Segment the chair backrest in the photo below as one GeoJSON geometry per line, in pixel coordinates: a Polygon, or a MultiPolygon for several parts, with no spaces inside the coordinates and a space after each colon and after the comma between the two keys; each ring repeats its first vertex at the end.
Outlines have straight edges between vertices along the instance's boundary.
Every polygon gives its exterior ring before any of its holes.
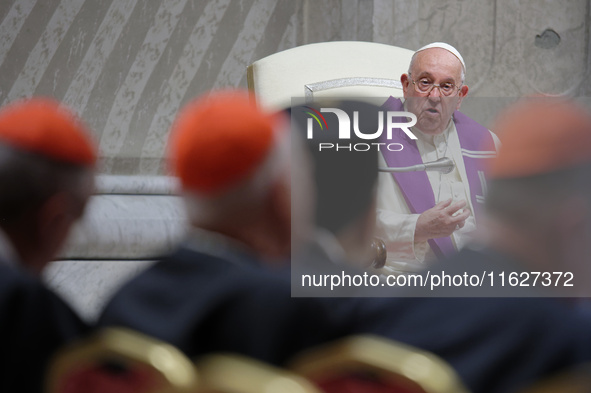
{"type": "Polygon", "coordinates": [[[149,337],[130,330],[110,328],[99,331],[94,335],[67,346],[56,355],[49,368],[46,380],[46,393],[194,393],[197,385],[197,375],[193,366],[189,359],[174,347],[149,337]]]}
{"type": "Polygon", "coordinates": [[[313,385],[302,377],[287,371],[241,355],[218,353],[204,356],[198,359],[195,364],[199,375],[199,393],[304,393],[320,393],[313,385]]]}
{"type": "Polygon", "coordinates": [[[305,45],[280,52],[254,62],[247,70],[248,87],[254,92],[260,107],[271,110],[276,110],[291,106],[291,97],[326,97],[351,98],[382,97],[380,104],[389,96],[402,97],[402,89],[399,77],[408,70],[413,51],[398,47],[378,43],[349,41],[337,41],[305,45]]]}
{"type": "Polygon", "coordinates": [[[468,392],[453,369],[443,360],[431,353],[387,339],[366,335],[347,337],[342,340],[303,352],[294,359],[289,369],[316,383],[325,393],[334,393],[346,391],[352,393],[464,393],[468,392]]]}

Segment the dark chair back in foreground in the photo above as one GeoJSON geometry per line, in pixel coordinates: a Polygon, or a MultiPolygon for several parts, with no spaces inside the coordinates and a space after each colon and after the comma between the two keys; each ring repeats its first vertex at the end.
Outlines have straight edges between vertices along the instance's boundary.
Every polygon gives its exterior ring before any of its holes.
{"type": "Polygon", "coordinates": [[[287,371],[241,355],[219,353],[203,356],[196,361],[196,367],[200,376],[199,393],[320,393],[313,385],[302,377],[287,371]]]}
{"type": "Polygon", "coordinates": [[[413,347],[382,338],[366,335],[350,337],[303,352],[296,357],[291,364],[290,369],[312,381],[326,393],[464,393],[468,392],[453,369],[443,360],[435,355],[413,347]]]}

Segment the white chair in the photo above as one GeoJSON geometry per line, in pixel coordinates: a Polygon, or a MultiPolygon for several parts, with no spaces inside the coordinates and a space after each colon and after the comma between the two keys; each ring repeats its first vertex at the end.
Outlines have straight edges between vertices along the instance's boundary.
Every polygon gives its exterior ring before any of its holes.
{"type": "Polygon", "coordinates": [[[258,103],[263,109],[276,110],[290,106],[292,97],[311,99],[315,97],[344,97],[364,99],[374,97],[379,98],[378,104],[382,104],[388,96],[402,97],[402,87],[399,79],[402,73],[406,73],[414,51],[394,46],[369,42],[337,41],[306,45],[283,51],[256,61],[248,67],[247,76],[249,89],[254,92],[258,103]]]}
{"type": "Polygon", "coordinates": [[[315,383],[326,393],[462,393],[469,393],[457,374],[447,362],[432,353],[386,338],[369,335],[354,335],[301,352],[291,362],[289,369],[315,383]]]}

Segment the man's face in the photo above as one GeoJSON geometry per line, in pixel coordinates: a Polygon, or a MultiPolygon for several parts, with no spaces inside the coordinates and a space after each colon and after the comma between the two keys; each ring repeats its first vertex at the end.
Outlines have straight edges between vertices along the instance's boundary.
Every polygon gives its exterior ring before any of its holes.
{"type": "Polygon", "coordinates": [[[410,75],[403,74],[401,78],[404,96],[407,103],[407,110],[417,115],[417,126],[424,134],[435,135],[442,133],[448,125],[454,111],[459,109],[463,98],[468,93],[468,87],[462,84],[461,75],[462,65],[458,58],[448,51],[441,48],[430,48],[417,53],[410,75]],[[418,83],[423,80],[439,85],[446,83],[455,85],[454,91],[450,97],[444,96],[438,87],[433,87],[429,93],[422,93],[417,91],[413,82],[418,83]],[[460,92],[456,90],[461,86],[460,92]]]}

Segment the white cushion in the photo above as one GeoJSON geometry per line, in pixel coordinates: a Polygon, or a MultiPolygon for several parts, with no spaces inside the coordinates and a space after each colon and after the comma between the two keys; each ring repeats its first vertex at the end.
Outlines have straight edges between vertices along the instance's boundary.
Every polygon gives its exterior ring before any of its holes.
{"type": "Polygon", "coordinates": [[[265,109],[275,110],[291,106],[291,97],[328,97],[349,98],[381,97],[381,103],[389,96],[402,96],[400,76],[408,70],[409,63],[414,51],[398,47],[378,43],[349,41],[338,41],[306,45],[283,51],[258,60],[248,67],[248,86],[256,94],[258,104],[265,109]]]}

